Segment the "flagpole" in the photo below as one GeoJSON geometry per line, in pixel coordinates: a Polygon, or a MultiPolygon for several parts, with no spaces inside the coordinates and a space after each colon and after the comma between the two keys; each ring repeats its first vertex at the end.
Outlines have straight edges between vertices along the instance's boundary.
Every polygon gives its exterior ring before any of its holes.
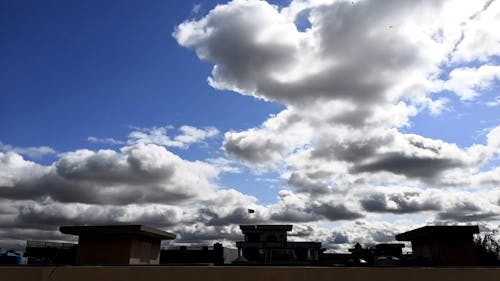
{"type": "Polygon", "coordinates": [[[248,210],[247,220],[247,224],[250,224],[250,215],[256,212],[254,211],[256,210],[248,208],[247,210],[248,210]]]}

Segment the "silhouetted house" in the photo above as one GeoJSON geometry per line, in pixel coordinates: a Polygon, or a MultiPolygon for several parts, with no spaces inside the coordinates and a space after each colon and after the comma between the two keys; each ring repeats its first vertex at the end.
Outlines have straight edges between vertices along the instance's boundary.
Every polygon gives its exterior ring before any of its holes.
{"type": "Polygon", "coordinates": [[[402,248],[403,249],[405,245],[402,243],[379,243],[381,244],[376,244],[374,250],[374,255],[377,256],[393,256],[399,258],[403,256],[402,248]]]}
{"type": "Polygon", "coordinates": [[[194,264],[217,265],[229,264],[237,258],[237,251],[238,250],[224,247],[220,243],[215,243],[212,248],[207,246],[199,247],[193,247],[182,246],[173,248],[161,249],[160,256],[160,264],[194,264]]]}
{"type": "Polygon", "coordinates": [[[425,258],[430,266],[468,266],[477,265],[477,258],[473,243],[473,234],[480,232],[478,226],[426,226],[421,228],[415,229],[395,236],[396,240],[401,241],[411,241],[413,254],[418,258],[425,258]]]}
{"type": "Polygon", "coordinates": [[[245,262],[249,264],[293,264],[302,265],[315,264],[319,259],[319,255],[321,248],[321,242],[287,242],[287,232],[292,230],[292,225],[239,225],[245,237],[245,241],[236,242],[238,249],[238,263],[245,262]]]}
{"type": "Polygon", "coordinates": [[[150,227],[139,225],[109,225],[107,226],[61,226],[60,231],[65,234],[78,235],[79,239],[76,256],[76,264],[81,265],[116,265],[149,264],[159,264],[160,254],[160,246],[161,240],[172,239],[176,238],[175,234],[166,232],[150,227]]]}
{"type": "Polygon", "coordinates": [[[351,253],[351,257],[348,261],[347,265],[356,266],[397,266],[401,265],[401,260],[403,255],[402,250],[404,247],[404,243],[385,243],[377,244],[372,247],[364,248],[357,242],[353,248],[347,250],[351,253]]]}
{"type": "Polygon", "coordinates": [[[347,250],[351,253],[351,257],[348,261],[347,264],[351,266],[355,266],[362,265],[364,266],[373,264],[373,254],[372,250],[368,248],[363,248],[360,243],[356,243],[354,247],[347,250]]]}
{"type": "Polygon", "coordinates": [[[373,253],[374,254],[373,263],[374,266],[382,267],[387,266],[402,266],[402,260],[403,254],[402,249],[406,246],[402,243],[382,243],[375,246],[373,253]]]}
{"type": "Polygon", "coordinates": [[[47,264],[70,265],[75,264],[76,252],[77,245],[73,243],[65,243],[53,242],[39,241],[27,240],[24,255],[27,264],[47,264]]]}

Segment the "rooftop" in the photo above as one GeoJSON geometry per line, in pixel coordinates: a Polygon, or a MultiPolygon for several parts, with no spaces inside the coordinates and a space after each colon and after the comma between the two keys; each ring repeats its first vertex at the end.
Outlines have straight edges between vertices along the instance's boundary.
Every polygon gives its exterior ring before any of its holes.
{"type": "Polygon", "coordinates": [[[43,241],[31,240],[27,240],[26,245],[27,248],[49,248],[66,249],[74,247],[77,244],[73,243],[67,243],[55,242],[43,241]]]}
{"type": "Polygon", "coordinates": [[[138,235],[151,237],[155,238],[166,239],[175,239],[176,235],[173,233],[166,232],[152,227],[141,225],[96,225],[92,226],[61,226],[60,231],[65,234],[76,235],[124,235],[122,234],[131,235],[138,235]]]}
{"type": "Polygon", "coordinates": [[[477,225],[467,226],[449,226],[439,225],[437,226],[426,226],[402,233],[395,236],[396,240],[401,241],[409,241],[420,238],[429,237],[441,237],[451,235],[456,237],[457,236],[471,235],[479,232],[479,228],[477,225]]]}
{"type": "Polygon", "coordinates": [[[292,229],[292,225],[241,225],[239,226],[242,231],[257,230],[257,231],[261,230],[276,231],[291,231],[292,229]]]}
{"type": "Polygon", "coordinates": [[[401,243],[381,243],[374,246],[377,248],[393,248],[397,249],[400,248],[404,248],[405,246],[405,244],[401,243]]]}

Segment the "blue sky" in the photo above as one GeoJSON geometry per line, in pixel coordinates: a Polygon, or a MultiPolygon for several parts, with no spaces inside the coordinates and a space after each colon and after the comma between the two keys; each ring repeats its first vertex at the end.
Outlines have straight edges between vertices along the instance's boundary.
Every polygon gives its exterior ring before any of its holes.
{"type": "MultiPolygon", "coordinates": [[[[54,1],[47,4],[27,1],[14,2],[4,1],[2,11],[2,42],[0,52],[4,66],[0,69],[1,87],[0,140],[7,144],[26,147],[49,146],[58,152],[63,152],[83,148],[98,149],[110,146],[86,141],[89,136],[123,139],[133,127],[180,126],[186,124],[198,127],[215,126],[221,131],[240,130],[258,125],[270,115],[283,109],[282,105],[213,89],[205,81],[212,67],[207,63],[201,63],[192,52],[180,47],[172,35],[176,25],[188,18],[193,18],[217,5],[215,1],[203,3],[199,12],[195,13],[192,9],[198,2],[180,1],[173,3],[162,1],[152,1],[146,5],[133,0],[120,3],[93,1],[54,1]]],[[[226,187],[237,187],[241,190],[260,197],[265,202],[275,201],[276,190],[270,190],[265,182],[254,182],[254,176],[247,173],[243,175],[224,175],[220,182],[226,187]],[[253,190],[254,185],[266,187],[253,190]]],[[[216,156],[222,153],[219,149],[219,140],[209,148],[173,149],[185,159],[193,160],[216,156]]],[[[42,163],[49,163],[55,159],[54,154],[35,159],[42,163]]]]}
{"type": "Polygon", "coordinates": [[[395,2],[324,0],[284,1],[43,1],[0,1],[0,185],[0,234],[14,224],[17,237],[0,239],[0,245],[20,244],[24,238],[69,239],[57,232],[56,226],[68,222],[92,223],[147,223],[181,233],[178,243],[194,243],[188,239],[196,227],[205,226],[204,244],[217,239],[230,243],[237,233],[237,223],[294,223],[304,238],[327,241],[329,248],[342,250],[349,246],[334,243],[336,235],[349,236],[349,240],[372,242],[372,236],[390,237],[393,233],[427,223],[479,223],[484,231],[498,229],[500,206],[500,81],[500,39],[494,27],[500,20],[500,1],[395,2]],[[250,218],[246,208],[257,210],[250,218]],[[102,217],[87,216],[97,211],[102,217]]]}
{"type": "Polygon", "coordinates": [[[124,1],[118,5],[112,2],[102,3],[98,1],[55,1],[44,4],[26,1],[4,1],[2,11],[2,41],[1,50],[2,62],[1,75],[2,109],[1,138],[3,142],[24,146],[48,145],[62,151],[89,146],[86,140],[89,135],[120,138],[127,134],[130,126],[144,127],[170,125],[216,126],[226,130],[255,126],[269,114],[277,111],[282,107],[256,100],[213,90],[207,85],[206,80],[211,67],[206,63],[200,63],[192,53],[180,47],[171,35],[176,25],[185,19],[194,16],[192,10],[194,3],[184,1],[174,4],[163,1],[151,1],[150,6],[134,1],[124,1]]]}

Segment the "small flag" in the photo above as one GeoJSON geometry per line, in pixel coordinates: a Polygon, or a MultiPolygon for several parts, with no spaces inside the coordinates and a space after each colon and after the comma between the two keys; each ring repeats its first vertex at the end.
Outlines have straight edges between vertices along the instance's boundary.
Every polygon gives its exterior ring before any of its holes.
{"type": "Polygon", "coordinates": [[[255,213],[255,210],[252,209],[248,209],[248,213],[251,214],[251,213],[255,213]]]}

